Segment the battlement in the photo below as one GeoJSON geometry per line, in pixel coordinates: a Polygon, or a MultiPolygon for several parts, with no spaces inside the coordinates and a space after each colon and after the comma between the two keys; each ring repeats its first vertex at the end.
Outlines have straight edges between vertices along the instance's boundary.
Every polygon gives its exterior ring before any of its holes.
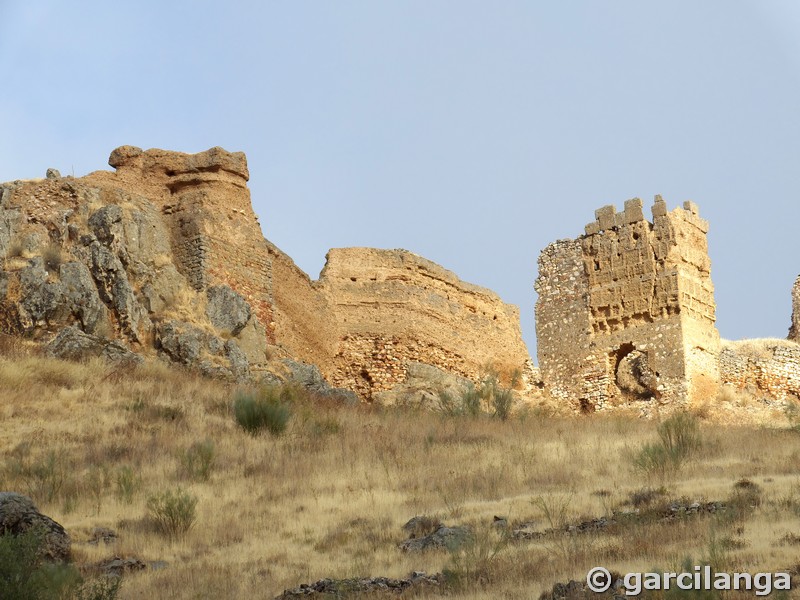
{"type": "Polygon", "coordinates": [[[639,198],[635,198],[625,201],[623,212],[617,212],[615,205],[607,205],[595,210],[595,220],[585,226],[585,235],[594,235],[610,229],[615,229],[640,222],[646,222],[652,226],[659,223],[659,217],[666,217],[671,214],[673,219],[680,219],[701,229],[704,233],[708,233],[708,222],[699,217],[699,206],[691,201],[685,201],[682,208],[669,213],[668,212],[666,203],[660,195],[655,195],[654,203],[651,208],[652,222],[645,220],[643,209],[643,201],[639,198]]]}

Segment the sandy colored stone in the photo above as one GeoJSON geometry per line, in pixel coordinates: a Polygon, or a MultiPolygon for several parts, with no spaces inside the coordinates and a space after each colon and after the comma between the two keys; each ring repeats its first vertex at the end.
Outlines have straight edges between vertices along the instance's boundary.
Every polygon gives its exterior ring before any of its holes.
{"type": "Polygon", "coordinates": [[[0,253],[18,252],[10,270],[0,273],[0,328],[6,332],[55,333],[61,327],[86,324],[54,301],[61,284],[24,254],[40,254],[48,244],[56,245],[65,259],[86,265],[109,316],[99,315],[95,329],[108,328],[108,336],[124,338],[138,352],[165,353],[184,365],[199,362],[202,370],[267,371],[273,361],[288,358],[315,365],[331,384],[356,391],[363,400],[404,380],[408,361],[422,362],[476,381],[486,367],[497,369],[507,382],[512,372],[528,368],[529,356],[521,337],[518,308],[505,304],[491,291],[462,282],[453,273],[408,251],[353,248],[332,250],[320,279],[316,282],[296,266],[291,258],[264,238],[247,189],[249,174],[245,154],[216,147],[196,154],[122,146],[112,152],[108,162],[116,171],[98,171],[81,178],[42,179],[0,186],[0,253]],[[234,337],[230,352],[210,331],[234,337]],[[28,290],[30,310],[20,314],[21,290],[28,290]],[[179,335],[171,335],[170,323],[184,323],[179,335]],[[217,290],[230,290],[231,303],[217,296],[217,290]],[[195,340],[213,340],[214,348],[195,340]]]}
{"type": "Polygon", "coordinates": [[[693,202],[667,213],[663,200],[657,197],[653,210],[653,223],[643,218],[640,199],[627,201],[623,212],[617,214],[613,205],[596,210],[596,225],[585,227],[586,234],[575,240],[561,240],[550,245],[541,253],[536,287],[539,297],[536,306],[539,364],[542,377],[550,393],[588,412],[645,398],[665,403],[681,403],[714,397],[719,380],[719,337],[715,324],[715,306],[706,239],[709,224],[699,217],[697,207],[693,202]]]}

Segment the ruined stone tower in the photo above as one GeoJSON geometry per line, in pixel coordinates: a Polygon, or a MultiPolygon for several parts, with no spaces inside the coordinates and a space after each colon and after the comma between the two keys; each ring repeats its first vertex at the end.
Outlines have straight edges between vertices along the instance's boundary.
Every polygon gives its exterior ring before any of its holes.
{"type": "Polygon", "coordinates": [[[596,220],[586,226],[584,235],[574,240],[560,240],[546,247],[539,259],[539,275],[535,286],[539,296],[536,306],[539,367],[545,384],[555,397],[575,403],[577,409],[592,411],[637,401],[654,401],[676,404],[714,396],[719,380],[718,358],[720,343],[715,323],[715,306],[706,238],[708,227],[692,201],[669,213],[663,200],[658,195],[652,208],[653,222],[644,219],[641,199],[627,200],[624,211],[618,214],[612,205],[596,210],[596,220]]]}
{"type": "Polygon", "coordinates": [[[794,283],[792,290],[792,319],[788,337],[788,339],[796,342],[800,342],[800,276],[798,276],[794,283]]]}

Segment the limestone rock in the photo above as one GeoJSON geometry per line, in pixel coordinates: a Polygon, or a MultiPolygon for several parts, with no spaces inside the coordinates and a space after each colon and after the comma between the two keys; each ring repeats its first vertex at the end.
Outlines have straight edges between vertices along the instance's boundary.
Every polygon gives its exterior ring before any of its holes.
{"type": "Polygon", "coordinates": [[[63,290],[60,282],[50,280],[41,257],[35,257],[19,274],[20,297],[19,310],[19,320],[23,331],[30,332],[39,327],[47,327],[52,323],[65,320],[70,312],[63,302],[63,290]]]}
{"type": "Polygon", "coordinates": [[[64,302],[69,307],[70,311],[80,322],[84,331],[90,334],[95,333],[98,329],[103,330],[108,326],[108,310],[100,299],[99,294],[89,270],[84,264],[77,262],[70,262],[60,265],[59,276],[64,302]]]}
{"type": "Polygon", "coordinates": [[[56,179],[61,178],[61,174],[60,173],[57,169],[53,168],[48,168],[46,172],[46,179],[56,179]]]}
{"type": "Polygon", "coordinates": [[[76,327],[70,326],[62,329],[58,334],[47,346],[47,353],[51,356],[62,359],[78,361],[93,357],[101,357],[111,362],[138,363],[143,361],[142,357],[134,353],[117,341],[110,341],[83,333],[76,327]]]}
{"type": "Polygon", "coordinates": [[[442,525],[434,532],[426,536],[407,539],[399,545],[400,549],[407,552],[418,552],[433,549],[448,549],[456,547],[463,543],[470,534],[470,530],[465,527],[449,527],[442,525]]]}
{"type": "Polygon", "coordinates": [[[410,361],[406,366],[406,376],[404,381],[389,390],[373,394],[373,402],[383,405],[409,406],[433,409],[438,407],[440,394],[446,394],[453,398],[458,398],[470,389],[472,382],[464,377],[449,373],[432,365],[410,361]]]}
{"type": "Polygon", "coordinates": [[[172,360],[188,366],[194,366],[199,360],[202,352],[206,345],[206,333],[189,324],[176,321],[169,321],[158,327],[157,338],[159,348],[167,354],[172,360]]]}
{"type": "Polygon", "coordinates": [[[71,540],[62,526],[49,517],[40,513],[31,499],[26,496],[12,492],[0,492],[0,534],[20,535],[27,532],[32,528],[39,528],[44,534],[43,552],[45,558],[55,561],[68,561],[70,557],[71,540]]]}
{"type": "MultiPolygon", "coordinates": [[[[142,341],[142,333],[139,327],[146,325],[143,329],[150,329],[146,310],[138,301],[135,295],[122,262],[108,247],[97,242],[93,242],[90,247],[91,257],[91,272],[97,284],[101,298],[114,309],[118,317],[122,329],[133,341],[142,341]]],[[[119,239],[112,235],[107,240],[119,239]]]]}
{"type": "Polygon", "coordinates": [[[370,596],[378,594],[382,597],[388,594],[396,595],[419,587],[438,586],[444,582],[444,577],[438,573],[430,576],[421,571],[414,571],[406,578],[398,579],[383,577],[375,577],[340,579],[322,579],[310,584],[303,584],[296,588],[285,590],[281,595],[276,596],[275,600],[288,600],[293,598],[304,597],[336,598],[370,596]]]}
{"type": "Polygon", "coordinates": [[[322,375],[317,366],[296,361],[289,359],[283,359],[281,362],[288,371],[287,381],[299,384],[313,393],[323,397],[335,398],[348,403],[358,403],[358,398],[353,391],[342,388],[335,388],[331,386],[322,375]]]}
{"type": "Polygon", "coordinates": [[[235,336],[243,329],[250,319],[251,315],[251,310],[249,305],[243,297],[226,285],[216,285],[208,288],[206,292],[208,301],[206,313],[213,326],[223,332],[235,336]]]}
{"type": "Polygon", "coordinates": [[[158,326],[156,341],[158,348],[172,360],[210,376],[216,376],[242,378],[249,376],[249,366],[246,357],[233,339],[225,341],[191,324],[175,320],[170,320],[158,326]]]}

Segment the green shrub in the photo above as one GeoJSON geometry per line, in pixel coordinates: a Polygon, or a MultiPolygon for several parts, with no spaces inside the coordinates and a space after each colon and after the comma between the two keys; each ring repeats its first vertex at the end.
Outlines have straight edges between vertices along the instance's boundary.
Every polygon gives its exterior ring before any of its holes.
{"type": "Polygon", "coordinates": [[[509,537],[504,531],[489,527],[483,527],[469,533],[460,540],[448,546],[449,556],[448,564],[443,571],[447,585],[456,589],[460,589],[480,583],[489,583],[494,579],[493,566],[498,556],[509,544],[509,537]]]}
{"type": "MultiPolygon", "coordinates": [[[[506,421],[511,413],[515,400],[513,389],[504,387],[500,384],[499,377],[496,371],[490,370],[483,378],[477,386],[471,385],[456,398],[446,391],[439,391],[438,396],[438,410],[446,415],[455,416],[463,415],[476,417],[485,412],[506,421]]],[[[512,388],[516,379],[516,374],[512,382],[512,388]]]]}
{"type": "Polygon", "coordinates": [[[694,456],[702,446],[699,424],[696,418],[686,412],[679,412],[674,414],[658,425],[657,430],[659,438],[658,442],[645,444],[634,456],[633,464],[636,469],[642,471],[649,477],[666,478],[679,470],[685,462],[694,456]]]}
{"type": "Polygon", "coordinates": [[[42,560],[41,551],[45,536],[43,531],[35,527],[19,535],[5,534],[0,536],[0,598],[19,600],[114,600],[120,588],[121,581],[102,578],[84,581],[74,565],[51,563],[42,560]]]}
{"type": "Polygon", "coordinates": [[[134,471],[132,467],[126,465],[119,468],[115,476],[115,485],[116,497],[122,502],[126,504],[131,504],[135,495],[141,487],[141,477],[134,471]]]}
{"type": "Polygon", "coordinates": [[[274,435],[279,435],[284,432],[291,417],[291,402],[295,392],[285,386],[264,386],[254,393],[238,393],[234,402],[234,413],[237,423],[251,435],[256,435],[265,430],[274,435]]]}
{"type": "Polygon", "coordinates": [[[186,477],[191,479],[201,481],[208,481],[215,463],[215,446],[212,440],[208,439],[192,444],[180,457],[181,468],[186,477]]]}
{"type": "Polygon", "coordinates": [[[63,490],[72,487],[70,479],[74,473],[63,452],[52,450],[42,456],[34,458],[31,454],[31,446],[27,443],[19,446],[13,451],[9,466],[10,474],[21,481],[26,488],[29,496],[40,502],[51,503],[62,495],[63,490]]]}
{"type": "Polygon", "coordinates": [[[197,498],[181,488],[177,488],[150,496],[147,501],[147,508],[149,517],[158,531],[167,536],[173,538],[181,537],[191,529],[196,519],[196,512],[197,498]]]}

